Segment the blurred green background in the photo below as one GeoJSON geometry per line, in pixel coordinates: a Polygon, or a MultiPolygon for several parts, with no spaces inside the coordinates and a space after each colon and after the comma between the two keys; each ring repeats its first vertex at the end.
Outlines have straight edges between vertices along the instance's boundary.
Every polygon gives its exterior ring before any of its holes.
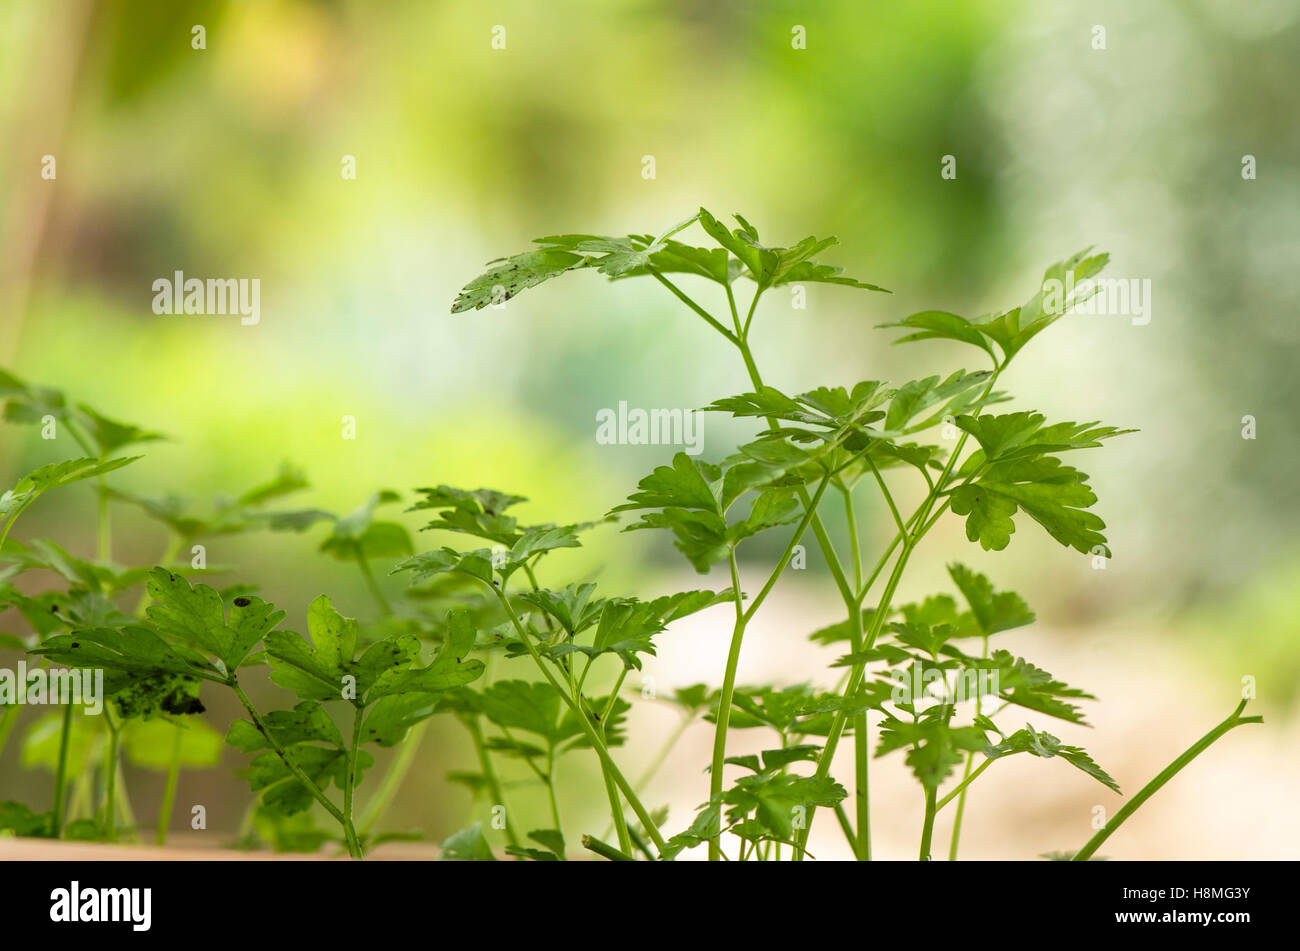
{"type": "MultiPolygon", "coordinates": [[[[291,459],[313,482],[303,504],[348,512],[375,489],[447,483],[525,493],[534,520],[593,518],[616,504],[670,449],[596,445],[595,412],[605,406],[692,407],[748,388],[742,365],[708,329],[650,281],[605,282],[591,271],[543,286],[496,310],[450,317],[449,302],[486,260],[521,250],[538,234],[660,232],[703,205],[720,215],[739,210],[774,244],[834,233],[843,245],[821,256],[894,295],[812,285],[803,311],[779,288],[759,307],[755,348],[767,381],[788,391],[953,370],[969,357],[942,343],[895,349],[875,326],[927,307],[974,315],[1024,301],[1046,265],[1090,244],[1111,252],[1110,276],[1152,280],[1152,322],[1081,316],[1058,323],[1002,382],[1049,418],[1092,419],[1143,430],[1087,458],[1116,557],[1104,573],[1026,530],[1005,553],[981,554],[951,526],[914,583],[939,582],[947,552],[1022,590],[1061,643],[1109,645],[1094,690],[1123,712],[1147,686],[1170,701],[1141,726],[1176,751],[1226,713],[1241,675],[1259,677],[1261,705],[1283,732],[1254,742],[1261,756],[1297,733],[1291,704],[1300,683],[1300,555],[1295,516],[1300,187],[1300,4],[1276,0],[1121,3],[605,1],[164,3],[8,0],[0,11],[0,366],[170,436],[116,482],[144,494],[237,495],[291,459]],[[151,282],[180,268],[188,275],[260,278],[262,322],[153,315],[151,282]],[[357,440],[339,438],[343,415],[357,418],[357,440]],[[957,179],[940,178],[941,156],[956,156],[957,179]],[[206,50],[191,48],[192,25],[206,27],[206,50]],[[1255,156],[1258,179],[1242,179],[1242,156],[1255,156]],[[57,179],[40,177],[45,154],[57,158],[57,179]],[[1257,439],[1241,438],[1243,416],[1256,417],[1257,439]],[[355,181],[339,174],[345,155],[356,156],[355,181]],[[491,48],[495,25],[505,26],[506,49],[491,48]],[[794,27],[806,29],[806,49],[791,48],[794,27]]],[[[326,589],[347,614],[369,610],[355,572],[315,556],[316,536],[259,535],[210,542],[209,557],[258,582],[298,626],[310,597],[326,589]]],[[[668,544],[607,529],[566,564],[639,595],[687,578],[668,544]]],[[[442,760],[426,762],[398,805],[404,821],[437,836],[460,826],[466,798],[440,778],[466,746],[449,728],[442,760]]],[[[71,490],[24,516],[23,536],[56,538],[83,557],[94,553],[92,492],[71,490]]],[[[832,589],[812,552],[808,571],[782,587],[791,620],[776,657],[836,612],[832,589]]],[[[0,429],[0,483],[75,450],[25,429],[0,429]]],[[[115,512],[115,557],[126,564],[156,559],[163,534],[125,508],[115,512]]],[[[226,771],[183,779],[182,795],[243,801],[247,790],[226,771]]],[[[1256,855],[1278,836],[1235,829],[1210,849],[1256,855]]],[[[723,658],[679,672],[666,640],[661,674],[719,681],[723,658]]],[[[706,455],[719,458],[742,433],[707,421],[706,455]]],[[[1132,789],[1168,758],[1111,769],[1132,789]]],[[[873,539],[885,534],[887,513],[867,505],[873,539]]],[[[213,825],[232,829],[239,810],[214,811],[213,825]]],[[[3,762],[7,796],[17,753],[3,762]]]]}

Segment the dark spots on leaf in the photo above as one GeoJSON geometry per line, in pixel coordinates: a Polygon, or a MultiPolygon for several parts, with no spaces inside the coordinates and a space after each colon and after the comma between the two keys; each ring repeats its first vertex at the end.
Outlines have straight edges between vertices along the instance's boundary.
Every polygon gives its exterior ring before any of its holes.
{"type": "Polygon", "coordinates": [[[79,642],[72,642],[71,645],[72,648],[79,648],[80,646],[79,642]]]}
{"type": "Polygon", "coordinates": [[[241,596],[234,599],[234,605],[240,607],[247,607],[251,602],[249,598],[241,596]]]}

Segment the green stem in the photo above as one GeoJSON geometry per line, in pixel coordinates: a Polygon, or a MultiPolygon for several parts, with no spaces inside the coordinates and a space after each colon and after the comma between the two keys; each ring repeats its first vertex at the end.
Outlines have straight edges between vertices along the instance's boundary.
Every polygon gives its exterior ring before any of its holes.
{"type": "Polygon", "coordinates": [[[940,811],[956,797],[959,803],[958,810],[958,817],[960,815],[965,792],[968,786],[974,782],[994,761],[992,758],[986,760],[972,771],[968,771],[959,785],[955,787],[951,792],[938,801],[935,811],[940,811]]]}
{"type": "Polygon", "coordinates": [[[6,707],[0,719],[0,755],[2,755],[9,736],[18,718],[21,707],[16,704],[11,704],[6,707]]]}
{"type": "Polygon", "coordinates": [[[604,783],[616,831],[620,849],[626,853],[630,853],[632,849],[631,839],[620,799],[610,773],[606,769],[603,773],[604,783]]]}
{"type": "MultiPolygon", "coordinates": [[[[975,753],[970,751],[967,755],[957,803],[957,808],[952,827],[948,857],[948,861],[956,861],[959,847],[959,843],[967,795],[965,787],[969,781],[974,760],[975,753]]],[[[983,639],[982,658],[987,658],[989,642],[987,634],[983,639]]],[[[975,712],[978,716],[982,711],[982,697],[977,696],[975,706],[975,712]]]]}
{"type": "Polygon", "coordinates": [[[390,616],[393,612],[376,579],[364,554],[358,549],[356,560],[365,581],[381,613],[385,616],[390,616]]]}
{"type": "Polygon", "coordinates": [[[718,321],[654,268],[648,268],[649,273],[675,296],[727,339],[734,343],[738,342],[736,336],[718,321]]]}
{"type": "Polygon", "coordinates": [[[429,720],[421,721],[412,727],[393,760],[383,780],[373,796],[369,799],[356,826],[361,834],[366,834],[386,812],[407,774],[413,762],[424,733],[427,731],[429,720]]]}
{"type": "Polygon", "coordinates": [[[858,854],[858,838],[853,829],[847,813],[844,808],[842,802],[835,804],[834,811],[838,822],[854,854],[856,858],[858,854]]]}
{"type": "Polygon", "coordinates": [[[349,846],[356,845],[359,852],[359,839],[356,833],[353,818],[353,806],[357,776],[357,762],[362,730],[363,710],[354,706],[354,716],[352,733],[347,755],[343,810],[345,834],[349,835],[349,846]]]}
{"type": "Polygon", "coordinates": [[[133,841],[138,840],[138,834],[136,830],[136,820],[125,783],[125,776],[120,760],[116,767],[116,787],[118,791],[117,798],[117,811],[124,825],[129,831],[130,836],[133,841]]]}
{"type": "Polygon", "coordinates": [[[548,748],[547,776],[546,783],[554,827],[556,831],[563,835],[562,824],[558,803],[555,779],[556,764],[554,746],[548,748]]]}
{"type": "MultiPolygon", "coordinates": [[[[742,610],[740,582],[734,547],[729,550],[729,560],[736,603],[736,617],[725,669],[717,716],[710,779],[710,802],[720,799],[722,792],[727,737],[731,707],[743,639],[747,625],[781,576],[796,546],[816,513],[816,509],[830,481],[829,474],[820,483],[812,500],[806,505],[804,514],[774,570],[747,610],[742,610]]],[[[712,862],[721,859],[720,837],[713,837],[709,843],[709,857],[712,862]]]]}
{"type": "MultiPolygon", "coordinates": [[[[686,730],[694,721],[694,716],[688,714],[682,718],[678,726],[660,748],[642,774],[633,784],[633,789],[638,795],[642,794],[650,781],[662,767],[671,752],[686,730]]],[[[602,838],[607,838],[614,830],[612,821],[603,834],[602,838]]]]}
{"type": "Polygon", "coordinates": [[[110,709],[106,707],[103,714],[110,734],[105,759],[105,790],[104,811],[105,823],[104,834],[109,842],[116,841],[116,824],[115,807],[120,725],[116,723],[110,709]]]}
{"type": "Polygon", "coordinates": [[[1195,758],[1225,734],[1239,726],[1264,722],[1261,716],[1243,717],[1239,716],[1248,703],[1243,699],[1232,714],[1190,747],[1136,794],[1073,857],[1073,861],[1086,861],[1095,853],[1098,847],[1126,821],[1140,806],[1195,758]]]}
{"type": "Polygon", "coordinates": [[[183,735],[181,726],[174,726],[174,737],[163,796],[158,818],[155,841],[158,846],[164,846],[170,825],[180,770],[183,735]]]}
{"type": "Polygon", "coordinates": [[[502,589],[488,582],[484,582],[500,601],[525,647],[543,675],[574,713],[579,726],[594,749],[604,772],[612,777],[614,784],[623,795],[652,840],[661,857],[667,845],[651,817],[613,760],[604,742],[591,725],[585,712],[559,684],[532,642],[502,589]]]}
{"type": "Polygon", "coordinates": [[[363,857],[357,839],[355,831],[350,822],[318,786],[287,753],[283,746],[268,728],[260,715],[253,706],[250,699],[237,682],[228,682],[256,726],[276,754],[294,776],[343,829],[348,849],[352,858],[359,859],[363,857]]]}
{"type": "Polygon", "coordinates": [[[475,746],[480,766],[487,784],[489,793],[493,799],[492,806],[501,805],[504,814],[505,832],[508,843],[513,846],[518,846],[520,842],[514,829],[509,808],[505,800],[500,783],[492,763],[478,719],[474,716],[462,718],[469,730],[475,746]]]}
{"type": "Polygon", "coordinates": [[[109,504],[109,496],[104,476],[99,476],[98,481],[97,542],[97,559],[102,564],[107,564],[111,562],[111,528],[109,504]]]}
{"type": "Polygon", "coordinates": [[[56,774],[52,815],[52,834],[54,838],[61,838],[63,825],[67,778],[67,766],[69,751],[71,726],[73,717],[73,705],[67,703],[64,707],[60,738],[60,743],[56,774]]]}
{"type": "Polygon", "coordinates": [[[934,788],[927,785],[924,790],[925,800],[925,813],[919,853],[919,861],[929,861],[936,808],[935,802],[936,792],[934,788]]]}
{"type": "Polygon", "coordinates": [[[626,862],[635,860],[632,856],[586,834],[581,841],[583,847],[611,861],[626,862]]]}

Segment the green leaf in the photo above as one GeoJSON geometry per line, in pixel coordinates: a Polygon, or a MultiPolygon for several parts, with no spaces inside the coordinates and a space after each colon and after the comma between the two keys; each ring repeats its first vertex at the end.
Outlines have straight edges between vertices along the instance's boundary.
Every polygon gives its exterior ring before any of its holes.
{"type": "Polygon", "coordinates": [[[148,628],[133,625],[122,628],[99,628],[78,630],[71,634],[52,636],[31,653],[47,656],[51,661],[73,667],[101,667],[111,672],[138,676],[163,673],[193,676],[213,675],[213,667],[200,656],[181,647],[169,644],[148,628]]]}
{"type": "Polygon", "coordinates": [[[192,586],[184,577],[159,566],[148,573],[147,591],[155,603],[147,608],[146,615],[165,637],[205,652],[218,658],[229,673],[233,673],[244,661],[252,649],[282,621],[285,615],[260,598],[240,595],[231,600],[228,617],[222,598],[213,588],[203,584],[192,586]]]}
{"type": "Polygon", "coordinates": [[[1035,615],[1020,596],[1014,592],[995,592],[988,578],[958,563],[947,565],[949,574],[969,605],[980,634],[986,636],[1032,623],[1035,619],[1035,615]]]}
{"type": "Polygon", "coordinates": [[[883,326],[908,328],[915,331],[896,342],[903,342],[939,338],[956,340],[978,347],[996,359],[992,344],[1001,349],[1004,365],[1035,336],[1084,300],[1098,288],[1094,285],[1090,291],[1086,285],[1067,292],[1071,279],[1076,285],[1097,274],[1108,261],[1107,254],[1089,255],[1089,248],[1047,268],[1037,293],[1025,304],[1002,313],[986,316],[974,321],[944,311],[927,311],[911,315],[900,322],[883,326]]]}
{"type": "Polygon", "coordinates": [[[536,555],[560,548],[580,547],[581,543],[577,539],[574,525],[528,528],[513,546],[508,557],[508,564],[519,567],[526,561],[536,555]]]}
{"type": "Polygon", "coordinates": [[[937,375],[904,384],[893,393],[885,420],[885,430],[916,432],[938,423],[947,415],[953,415],[954,402],[959,402],[964,409],[976,396],[975,389],[986,382],[992,374],[988,371],[969,372],[958,370],[943,380],[937,375]],[[945,404],[940,411],[925,418],[918,424],[909,426],[913,419],[924,410],[937,404],[945,404]]]}
{"type": "Polygon", "coordinates": [[[41,494],[52,489],[99,476],[126,466],[142,457],[134,456],[103,461],[90,458],[78,458],[39,467],[22,478],[10,489],[0,495],[0,518],[15,516],[17,512],[29,505],[41,494]]]}
{"type": "Polygon", "coordinates": [[[561,725],[563,705],[561,696],[549,683],[542,681],[507,680],[495,682],[481,693],[481,711],[491,722],[508,729],[521,729],[542,737],[552,746],[579,734],[581,727],[576,723],[561,725]]]}
{"type": "Polygon", "coordinates": [[[1095,554],[1097,549],[1109,555],[1105,537],[1099,532],[1106,526],[1101,518],[1085,510],[1097,501],[1082,472],[1062,464],[1054,457],[1042,457],[995,463],[975,482],[958,486],[950,492],[952,510],[957,515],[968,516],[966,533],[969,540],[978,541],[985,550],[1001,550],[1006,547],[1015,528],[1012,516],[1022,509],[1060,543],[1086,554],[1095,554]]]}
{"type": "Polygon", "coordinates": [[[100,452],[100,457],[106,457],[118,449],[128,445],[141,444],[166,439],[162,434],[145,430],[133,424],[122,422],[103,416],[87,405],[83,403],[77,407],[90,424],[89,429],[90,435],[100,452]]]}
{"type": "Polygon", "coordinates": [[[604,606],[604,602],[600,600],[592,603],[590,599],[597,587],[594,583],[571,584],[558,592],[547,589],[532,591],[519,595],[519,599],[538,608],[557,622],[566,633],[573,635],[596,623],[604,606]]]}
{"type": "Polygon", "coordinates": [[[364,742],[374,742],[383,747],[392,747],[403,741],[412,727],[438,712],[438,696],[427,693],[414,693],[407,695],[397,695],[387,696],[367,705],[363,731],[364,742]]]}
{"type": "Polygon", "coordinates": [[[270,501],[301,490],[310,487],[310,483],[302,471],[286,462],[282,464],[277,474],[271,479],[248,490],[239,497],[238,504],[242,507],[258,507],[270,501]]]}
{"type": "Polygon", "coordinates": [[[491,304],[501,304],[527,289],[536,286],[584,263],[583,255],[562,250],[547,249],[526,252],[488,263],[488,270],[461,289],[451,309],[452,314],[474,309],[479,310],[491,304]]]}
{"type": "Polygon", "coordinates": [[[544,846],[543,850],[525,847],[510,846],[505,850],[508,854],[537,861],[563,861],[565,857],[565,843],[560,831],[549,829],[529,831],[528,837],[534,841],[544,846]]]}
{"type": "Polygon", "coordinates": [[[965,343],[977,347],[993,358],[994,352],[989,342],[972,323],[965,318],[949,312],[930,310],[913,314],[896,323],[878,325],[885,328],[898,327],[913,329],[915,332],[898,339],[894,343],[902,343],[930,339],[949,339],[965,343]]]}
{"type": "Polygon", "coordinates": [[[425,495],[424,499],[411,507],[410,511],[433,510],[438,512],[438,518],[428,524],[424,530],[442,530],[467,534],[509,547],[513,546],[520,537],[515,517],[504,514],[511,507],[527,501],[524,497],[488,489],[463,490],[441,485],[435,488],[425,488],[416,490],[425,495]]]}
{"type": "Polygon", "coordinates": [[[355,619],[344,617],[335,610],[327,597],[323,595],[313,601],[308,613],[309,642],[300,635],[286,631],[273,631],[264,638],[273,681],[295,692],[301,699],[322,701],[348,699],[360,706],[366,704],[371,687],[387,672],[408,668],[419,651],[419,642],[410,635],[391,636],[376,642],[356,659],[358,629],[355,619]]]}
{"type": "Polygon", "coordinates": [[[240,719],[233,722],[225,738],[226,743],[244,752],[256,752],[273,747],[270,737],[284,747],[310,742],[319,742],[341,750],[345,749],[343,736],[334,722],[317,702],[302,701],[289,711],[273,711],[264,715],[262,719],[270,736],[264,734],[252,721],[240,719]]]}
{"type": "Polygon", "coordinates": [[[1060,757],[1105,785],[1117,793],[1121,793],[1120,787],[1082,748],[1061,744],[1059,740],[1049,733],[1036,731],[1027,723],[1026,728],[1015,732],[998,744],[987,748],[984,753],[991,759],[1022,752],[1044,758],[1060,757]]]}
{"type": "Polygon", "coordinates": [[[128,762],[137,767],[157,771],[166,771],[170,766],[179,736],[179,762],[186,769],[198,769],[216,767],[220,762],[223,739],[221,735],[204,721],[196,717],[191,717],[182,722],[158,718],[130,723],[125,729],[122,744],[123,752],[128,762]]]}
{"type": "Polygon", "coordinates": [[[397,694],[439,694],[467,684],[479,678],[485,672],[482,661],[465,659],[475,644],[476,633],[469,612],[464,610],[451,611],[445,642],[427,667],[390,667],[379,673],[366,695],[366,702],[397,694]]]}
{"type": "Polygon", "coordinates": [[[390,573],[394,574],[411,570],[414,574],[413,582],[418,582],[435,575],[452,573],[463,575],[493,584],[493,573],[492,552],[486,548],[463,553],[447,547],[437,550],[419,553],[397,564],[390,573]]]}
{"type": "Polygon", "coordinates": [[[124,720],[132,719],[147,722],[166,715],[179,716],[199,714],[205,709],[199,698],[200,681],[194,677],[162,672],[106,678],[106,691],[110,693],[119,717],[124,720]]]}
{"type": "Polygon", "coordinates": [[[929,708],[916,722],[908,722],[888,715],[881,725],[880,740],[875,755],[879,757],[898,749],[908,749],[905,760],[918,780],[927,788],[936,789],[952,774],[954,766],[962,761],[962,752],[979,752],[987,745],[983,730],[976,726],[952,727],[948,722],[952,707],[940,707],[929,708]]]}
{"type": "Polygon", "coordinates": [[[495,857],[482,832],[481,823],[474,823],[473,825],[456,833],[444,840],[441,844],[442,853],[440,859],[445,860],[476,861],[495,861],[495,857]]]}
{"type": "Polygon", "coordinates": [[[689,828],[683,832],[673,836],[666,842],[666,847],[662,852],[662,856],[666,861],[675,858],[681,851],[692,848],[718,837],[722,830],[720,801],[713,801],[702,807],[689,828]]]}
{"type": "Polygon", "coordinates": [[[731,807],[726,812],[728,822],[735,823],[752,814],[766,834],[781,841],[790,841],[793,837],[795,817],[813,806],[833,806],[846,798],[847,793],[843,786],[828,777],[801,777],[773,772],[741,777],[734,786],[723,794],[723,803],[731,807]]]}
{"type": "MultiPolygon", "coordinates": [[[[254,759],[247,772],[250,788],[255,792],[264,792],[260,800],[268,810],[283,815],[292,815],[309,809],[315,801],[311,791],[295,777],[287,765],[274,752],[266,752],[254,759]]],[[[317,786],[322,787],[331,780],[341,789],[346,785],[347,755],[344,750],[302,743],[286,748],[286,754],[317,786]]],[[[362,772],[373,765],[373,758],[362,750],[357,757],[357,781],[359,786],[362,772]]]]}
{"type": "Polygon", "coordinates": [[[52,812],[36,813],[29,807],[15,800],[0,802],[0,832],[7,832],[17,836],[28,837],[52,837],[52,812]]]}
{"type": "Polygon", "coordinates": [[[996,670],[999,696],[1006,700],[1029,709],[1081,725],[1086,725],[1078,707],[1068,701],[1076,699],[1096,699],[1093,695],[1054,679],[1050,673],[1004,650],[997,650],[986,660],[965,659],[967,666],[983,669],[990,668],[996,670]]]}

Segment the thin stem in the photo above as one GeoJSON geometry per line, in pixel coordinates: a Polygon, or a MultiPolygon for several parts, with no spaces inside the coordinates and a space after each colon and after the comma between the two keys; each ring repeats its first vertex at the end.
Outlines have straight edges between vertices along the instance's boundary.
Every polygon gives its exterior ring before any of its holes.
{"type": "Polygon", "coordinates": [[[377,581],[363,552],[357,550],[356,559],[362,575],[382,615],[389,616],[393,613],[391,607],[377,581]]]}
{"type": "Polygon", "coordinates": [[[936,810],[935,801],[936,793],[934,788],[927,785],[924,792],[925,798],[925,814],[919,852],[919,861],[929,861],[934,821],[936,810]]]}
{"type": "Polygon", "coordinates": [[[555,780],[556,761],[554,747],[550,746],[548,750],[547,759],[547,773],[546,784],[554,827],[556,831],[563,835],[561,818],[558,804],[555,780]]]}
{"type": "MultiPolygon", "coordinates": [[[[948,861],[956,861],[967,795],[967,791],[964,787],[968,784],[974,760],[975,753],[972,751],[967,754],[960,793],[951,833],[948,861]]],[[[988,635],[983,636],[982,659],[988,658],[989,640],[988,635]]],[[[982,712],[982,696],[977,695],[975,701],[975,712],[977,716],[982,712]]]]}
{"type": "Polygon", "coordinates": [[[835,804],[834,811],[838,822],[856,858],[858,855],[858,839],[853,829],[842,802],[835,804]]]}
{"type": "MultiPolygon", "coordinates": [[[[960,836],[966,801],[966,790],[963,788],[957,802],[957,806],[952,828],[948,856],[948,861],[956,861],[958,853],[960,836]]],[[[967,754],[962,783],[964,787],[970,777],[974,758],[974,752],[967,754]]]]}
{"type": "MultiPolygon", "coordinates": [[[[798,524],[774,570],[744,613],[743,618],[746,623],[751,620],[782,575],[790,560],[796,547],[809,525],[816,517],[816,509],[830,481],[829,475],[820,482],[814,495],[805,508],[804,516],[798,524]]],[[[733,571],[733,584],[738,583],[738,578],[733,571]]],[[[736,592],[738,607],[740,593],[738,588],[736,592]]]]}
{"type": "Polygon", "coordinates": [[[354,706],[353,712],[354,716],[351,739],[347,754],[343,810],[345,834],[350,838],[350,846],[355,844],[360,852],[359,843],[353,820],[353,803],[357,778],[357,762],[362,730],[363,712],[361,708],[354,706]]]}
{"type": "MultiPolygon", "coordinates": [[[[746,625],[746,616],[742,606],[742,596],[738,565],[734,547],[727,550],[735,604],[735,619],[720,696],[716,723],[710,777],[710,802],[719,802],[722,793],[726,740],[737,672],[743,637],[746,625]]],[[[708,853],[710,861],[719,861],[721,856],[721,835],[709,839],[708,853]]],[[[741,857],[743,861],[743,843],[741,857]]]]}
{"type": "Polygon", "coordinates": [[[97,559],[102,564],[108,564],[111,560],[111,528],[109,504],[109,496],[105,479],[102,475],[98,479],[97,546],[97,559]]]}
{"type": "MultiPolygon", "coordinates": [[[[641,775],[633,784],[633,788],[638,795],[642,794],[650,781],[663,765],[669,755],[686,730],[695,720],[694,715],[686,715],[654,756],[649,765],[641,775]]],[[[601,837],[606,839],[614,830],[612,821],[601,837]]]]}
{"type": "Polygon", "coordinates": [[[492,806],[500,805],[503,809],[505,825],[505,832],[508,843],[517,847],[520,843],[510,818],[511,814],[504,797],[500,783],[493,766],[477,716],[463,718],[474,742],[480,766],[493,801],[492,806]]]}
{"type": "Polygon", "coordinates": [[[869,466],[893,517],[900,533],[906,534],[907,528],[900,514],[888,487],[868,451],[864,456],[869,466]]]}
{"type": "Polygon", "coordinates": [[[560,685],[545,663],[527,634],[503,590],[488,582],[484,582],[498,598],[534,662],[546,679],[575,714],[580,727],[595,750],[603,770],[612,776],[614,784],[623,795],[650,837],[661,856],[666,848],[666,844],[651,817],[613,760],[604,742],[591,725],[586,714],[560,685]]]}
{"type": "Polygon", "coordinates": [[[1232,714],[1190,747],[1136,794],[1073,857],[1073,861],[1086,861],[1094,854],[1099,846],[1134,812],[1148,799],[1187,765],[1221,737],[1238,726],[1253,723],[1263,723],[1263,718],[1259,716],[1243,717],[1239,716],[1248,703],[1243,699],[1232,714]]]}
{"type": "Polygon", "coordinates": [[[155,842],[157,846],[164,846],[170,825],[180,770],[183,735],[181,727],[173,725],[174,732],[173,743],[168,766],[167,777],[157,823],[155,842]]]}
{"type": "Polygon", "coordinates": [[[120,760],[115,768],[116,778],[116,787],[118,791],[117,800],[117,811],[123,823],[127,828],[133,841],[138,840],[137,825],[125,782],[125,777],[120,760]]]}
{"type": "MultiPolygon", "coordinates": [[[[609,773],[605,771],[604,776],[605,786],[620,847],[624,852],[631,852],[632,841],[618,792],[609,773]]],[[[598,717],[599,727],[598,732],[603,740],[607,739],[606,723],[615,705],[618,693],[626,676],[628,668],[624,667],[621,672],[603,711],[598,717]]],[[[582,696],[579,689],[574,690],[574,699],[580,709],[583,705],[582,696]]],[[[584,671],[584,679],[589,666],[584,671]]]]}
{"type": "Polygon", "coordinates": [[[679,299],[733,344],[737,342],[736,336],[717,320],[672,283],[657,270],[651,267],[648,272],[679,299]]]}
{"type": "Polygon", "coordinates": [[[376,792],[368,801],[356,825],[360,834],[366,834],[385,813],[399,789],[413,762],[429,723],[427,719],[421,721],[411,728],[376,792]]]}
{"type": "Polygon", "coordinates": [[[753,296],[744,322],[742,328],[742,337],[747,338],[752,321],[756,312],[756,308],[759,300],[765,288],[758,287],[753,296]]]}
{"type": "Polygon", "coordinates": [[[281,743],[267,727],[248,697],[238,683],[230,682],[229,686],[233,689],[259,731],[271,746],[275,753],[295,777],[343,829],[350,855],[356,859],[362,859],[362,855],[355,832],[350,822],[318,786],[287,753],[281,743]]]}
{"type": "MultiPolygon", "coordinates": [[[[183,541],[180,536],[169,532],[168,540],[160,557],[157,564],[161,566],[167,567],[176,555],[183,541]]],[[[134,612],[137,617],[144,617],[151,598],[146,587],[140,596],[134,612]]]]}
{"type": "Polygon", "coordinates": [[[972,771],[968,771],[959,785],[955,787],[951,792],[937,802],[936,811],[941,810],[955,798],[959,798],[958,817],[961,812],[961,805],[964,800],[964,794],[967,788],[971,784],[993,763],[994,759],[988,758],[972,771]]]}
{"type": "Polygon", "coordinates": [[[106,704],[103,714],[109,731],[109,738],[105,759],[105,796],[104,805],[105,827],[104,832],[109,843],[116,841],[116,826],[115,807],[118,755],[121,726],[116,723],[111,711],[106,704]]]}
{"type": "MultiPolygon", "coordinates": [[[[729,551],[729,561],[736,601],[736,618],[728,654],[717,715],[710,781],[710,802],[721,797],[726,753],[726,742],[732,701],[743,639],[747,625],[781,576],[797,544],[815,515],[817,506],[830,480],[829,474],[820,483],[813,498],[805,508],[805,512],[775,568],[747,610],[742,611],[740,581],[734,546],[729,551]]],[[[710,861],[718,861],[721,854],[720,837],[714,837],[709,844],[710,861]]]]}
{"type": "Polygon", "coordinates": [[[73,705],[68,703],[64,707],[56,774],[51,825],[53,838],[61,838],[63,825],[67,778],[67,767],[73,711],[73,705]]]}
{"type": "Polygon", "coordinates": [[[2,755],[9,736],[18,718],[21,707],[16,704],[11,704],[6,707],[0,719],[0,755],[2,755]]]}
{"type": "Polygon", "coordinates": [[[843,496],[846,522],[848,527],[854,578],[854,590],[860,590],[862,586],[862,563],[860,543],[851,489],[840,484],[839,488],[843,496]]]}

